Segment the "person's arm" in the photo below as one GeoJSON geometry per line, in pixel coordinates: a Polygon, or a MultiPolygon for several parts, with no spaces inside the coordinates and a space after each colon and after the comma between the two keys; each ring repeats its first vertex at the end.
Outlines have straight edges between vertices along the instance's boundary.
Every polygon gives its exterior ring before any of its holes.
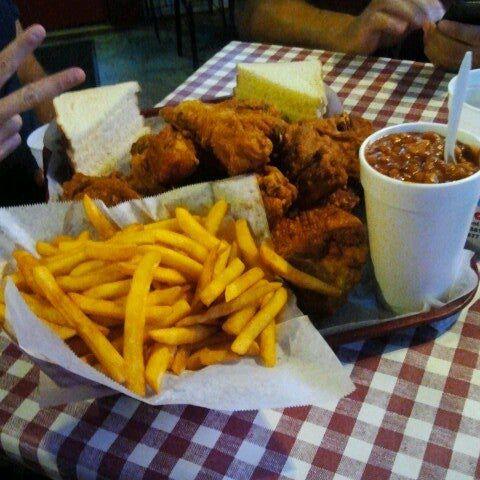
{"type": "Polygon", "coordinates": [[[328,49],[339,49],[342,40],[340,32],[346,29],[353,19],[351,15],[343,14],[321,9],[314,6],[303,0],[237,0],[236,11],[236,25],[241,38],[271,43],[280,43],[294,45],[301,45],[309,47],[322,47],[328,49]]]}
{"type": "MultiPolygon", "coordinates": [[[[48,76],[28,84],[22,88],[0,99],[0,162],[21,144],[21,138],[19,134],[22,120],[19,114],[32,109],[40,104],[50,100],[65,91],[85,81],[85,74],[80,68],[70,68],[54,75],[48,76]]],[[[0,52],[0,88],[12,77],[26,59],[44,40],[46,33],[41,25],[34,25],[18,35],[16,39],[0,52]]]]}
{"type": "MultiPolygon", "coordinates": [[[[27,85],[47,77],[46,73],[32,52],[23,61],[18,67],[17,72],[18,77],[22,85],[27,85]]],[[[34,110],[37,118],[40,123],[44,124],[50,122],[55,116],[52,100],[49,99],[42,102],[35,106],[34,110]]],[[[17,37],[23,33],[23,29],[19,21],[16,21],[16,27],[17,37]]]]}
{"type": "Polygon", "coordinates": [[[425,25],[424,30],[424,39],[425,53],[432,63],[447,70],[456,71],[459,67],[464,56],[467,51],[472,51],[473,55],[473,60],[472,64],[473,68],[480,68],[480,26],[470,25],[445,20],[440,22],[437,26],[430,24],[425,25]]]}
{"type": "Polygon", "coordinates": [[[445,12],[440,0],[373,0],[358,17],[330,11],[319,7],[312,5],[307,0],[239,0],[236,9],[236,23],[240,36],[246,39],[272,43],[279,43],[326,49],[350,53],[371,54],[378,48],[392,45],[399,41],[407,32],[420,27],[426,21],[438,21],[445,12]]]}

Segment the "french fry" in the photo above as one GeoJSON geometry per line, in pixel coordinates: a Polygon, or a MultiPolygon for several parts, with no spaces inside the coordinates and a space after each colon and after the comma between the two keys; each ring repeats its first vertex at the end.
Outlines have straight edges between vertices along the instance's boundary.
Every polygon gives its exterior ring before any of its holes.
{"type": "Polygon", "coordinates": [[[229,263],[234,259],[238,257],[238,246],[235,240],[231,244],[230,254],[229,256],[228,263],[229,263]]]}
{"type": "Polygon", "coordinates": [[[200,299],[204,305],[209,306],[224,292],[226,287],[243,273],[245,266],[243,262],[236,257],[218,277],[214,277],[210,283],[206,286],[200,294],[200,299]]]}
{"type": "Polygon", "coordinates": [[[201,244],[209,250],[218,245],[220,241],[215,236],[210,233],[184,208],[179,207],[175,209],[175,214],[179,225],[182,231],[188,235],[191,238],[201,244]]]}
{"type": "Polygon", "coordinates": [[[82,241],[91,239],[90,238],[90,232],[86,230],[84,230],[78,235],[77,240],[82,241]]]}
{"type": "Polygon", "coordinates": [[[235,222],[236,242],[243,258],[248,265],[248,266],[253,267],[257,266],[259,263],[259,252],[254,240],[251,234],[247,221],[244,219],[240,219],[235,222]]]}
{"type": "Polygon", "coordinates": [[[164,323],[163,327],[169,327],[175,324],[179,320],[183,318],[190,312],[191,308],[187,301],[182,298],[173,304],[171,313],[167,316],[164,323]]]}
{"type": "MultiPolygon", "coordinates": [[[[170,285],[183,285],[187,283],[187,278],[179,272],[174,269],[169,268],[157,267],[154,271],[154,280],[170,285]]],[[[131,263],[123,262],[118,264],[118,268],[122,271],[128,274],[131,274],[135,271],[136,265],[131,263]]]]}
{"type": "Polygon", "coordinates": [[[213,277],[218,277],[225,269],[228,263],[229,258],[231,250],[231,246],[225,242],[221,242],[220,247],[214,267],[213,272],[213,277]]]}
{"type": "Polygon", "coordinates": [[[228,210],[228,204],[224,199],[219,199],[211,208],[205,219],[204,226],[207,231],[213,235],[216,235],[221,224],[228,210]]]}
{"type": "Polygon", "coordinates": [[[189,354],[187,347],[183,346],[179,346],[181,347],[177,347],[172,363],[171,368],[172,372],[176,375],[180,375],[186,369],[186,365],[189,354]]]}
{"type": "Polygon", "coordinates": [[[245,354],[251,344],[271,321],[273,321],[283,308],[287,301],[287,290],[283,287],[277,290],[269,302],[262,308],[255,315],[248,323],[234,341],[231,347],[232,351],[241,355],[245,354]]]}
{"type": "Polygon", "coordinates": [[[59,235],[55,237],[50,242],[53,246],[58,247],[59,243],[67,241],[73,241],[75,240],[72,236],[68,235],[59,235]]]}
{"type": "Polygon", "coordinates": [[[145,383],[145,369],[143,353],[143,341],[146,318],[147,302],[148,295],[153,278],[153,274],[156,267],[161,260],[161,256],[156,252],[148,252],[140,262],[133,275],[130,291],[127,298],[125,313],[124,340],[123,351],[125,362],[126,383],[128,388],[139,395],[144,396],[146,388],[145,383]]]}
{"type": "Polygon", "coordinates": [[[214,267],[216,260],[218,252],[219,246],[209,251],[208,255],[203,265],[202,272],[198,280],[195,292],[191,303],[193,312],[197,312],[201,305],[200,298],[199,299],[200,294],[206,286],[212,280],[214,267]]]}
{"type": "Polygon", "coordinates": [[[84,294],[89,297],[100,299],[113,299],[118,298],[124,295],[128,294],[131,284],[131,280],[129,279],[106,283],[93,287],[85,291],[84,294]]]}
{"type": "Polygon", "coordinates": [[[36,293],[41,295],[41,291],[36,284],[32,276],[33,270],[40,262],[28,252],[23,250],[18,250],[13,252],[13,256],[16,260],[17,266],[24,280],[32,292],[36,293]]]}
{"type": "Polygon", "coordinates": [[[58,249],[60,253],[64,253],[81,248],[86,244],[86,240],[82,240],[74,239],[75,240],[63,241],[59,242],[58,245],[58,249]]]}
{"type": "Polygon", "coordinates": [[[125,261],[137,254],[138,250],[136,245],[120,244],[113,246],[110,243],[104,242],[87,241],[84,246],[87,257],[91,259],[115,261],[125,261]]]}
{"type": "Polygon", "coordinates": [[[256,313],[257,309],[257,305],[250,305],[230,315],[227,319],[222,325],[222,329],[229,334],[234,335],[238,335],[244,327],[256,313]]]}
{"type": "Polygon", "coordinates": [[[264,329],[260,334],[260,356],[265,367],[271,368],[276,365],[276,329],[275,320],[272,320],[264,329]]]}
{"type": "Polygon", "coordinates": [[[196,371],[202,368],[204,366],[203,365],[200,358],[200,352],[197,351],[189,355],[186,362],[186,369],[192,371],[196,371]]]}
{"type": "Polygon", "coordinates": [[[20,271],[18,271],[6,276],[6,280],[10,279],[16,286],[19,290],[25,291],[29,290],[32,291],[26,281],[24,277],[20,271]]]}
{"type": "Polygon", "coordinates": [[[154,251],[160,253],[162,260],[162,265],[173,268],[193,279],[198,279],[202,271],[202,265],[186,255],[166,247],[155,245],[139,246],[139,251],[143,252],[154,251]]]}
{"type": "MultiPolygon", "coordinates": [[[[216,345],[204,347],[196,352],[195,353],[199,356],[201,364],[205,366],[232,361],[237,361],[242,357],[231,351],[230,344],[222,344],[220,345],[216,345]]],[[[257,342],[253,342],[245,354],[245,356],[255,356],[259,354],[260,350],[257,342]]]]}
{"type": "Polygon", "coordinates": [[[160,343],[173,346],[178,345],[192,344],[203,340],[211,335],[215,332],[216,328],[202,325],[198,325],[190,327],[175,327],[153,330],[149,331],[149,337],[160,343]]]}
{"type": "Polygon", "coordinates": [[[155,243],[156,235],[156,231],[152,230],[147,231],[147,230],[134,231],[126,232],[124,230],[119,232],[113,236],[107,241],[108,245],[115,244],[131,244],[138,245],[147,244],[151,244],[155,243]]]}
{"type": "Polygon", "coordinates": [[[157,242],[167,246],[175,248],[182,251],[198,262],[204,262],[208,254],[208,250],[204,246],[185,235],[174,232],[164,229],[159,229],[154,231],[156,243],[157,242]]]}
{"type": "Polygon", "coordinates": [[[39,255],[44,256],[49,256],[54,255],[58,253],[58,249],[54,246],[47,242],[39,241],[36,244],[36,250],[39,255]]]}
{"type": "Polygon", "coordinates": [[[63,276],[57,277],[57,284],[65,291],[71,292],[72,291],[83,291],[91,288],[100,285],[110,282],[124,279],[124,278],[129,275],[116,265],[111,265],[100,270],[91,272],[80,276],[63,276]]]}
{"type": "Polygon", "coordinates": [[[205,314],[195,314],[193,315],[186,316],[180,320],[176,322],[175,326],[182,327],[186,327],[196,325],[218,325],[220,320],[216,319],[205,318],[205,314]]]}
{"type": "Polygon", "coordinates": [[[325,295],[338,297],[342,294],[341,290],[337,288],[327,284],[319,279],[297,269],[291,265],[264,242],[260,248],[260,252],[261,258],[265,265],[271,269],[276,274],[295,285],[299,287],[314,291],[325,295]]]}
{"type": "MultiPolygon", "coordinates": [[[[112,301],[103,299],[93,298],[75,293],[70,293],[69,296],[84,313],[102,317],[98,320],[102,325],[109,326],[119,325],[123,323],[126,313],[126,305],[120,305],[112,301]]],[[[166,318],[172,313],[173,309],[171,306],[146,306],[146,321],[154,323],[166,318]]]]}
{"type": "Polygon", "coordinates": [[[60,338],[63,340],[67,340],[72,338],[76,336],[77,334],[76,330],[70,327],[59,325],[48,321],[40,317],[41,322],[45,325],[51,330],[60,338]]]}
{"type": "Polygon", "coordinates": [[[68,319],[64,318],[58,310],[53,307],[48,303],[41,298],[37,297],[33,295],[21,292],[21,296],[25,302],[36,316],[45,320],[51,323],[56,324],[60,326],[70,326],[68,319]]]}
{"type": "Polygon", "coordinates": [[[46,266],[53,275],[64,275],[69,273],[78,265],[83,262],[87,257],[85,252],[83,249],[77,250],[73,250],[66,253],[48,257],[40,262],[42,265],[46,266]]]}
{"type": "Polygon", "coordinates": [[[262,269],[258,267],[254,267],[243,274],[227,286],[225,292],[225,299],[227,302],[232,300],[236,298],[245,291],[264,277],[264,273],[262,269]]]}
{"type": "Polygon", "coordinates": [[[107,266],[107,263],[101,260],[87,260],[76,267],[70,272],[70,276],[80,276],[94,271],[99,270],[107,266]]]}
{"type": "Polygon", "coordinates": [[[148,385],[157,393],[159,393],[164,374],[167,370],[175,352],[175,349],[171,347],[159,345],[153,345],[145,370],[145,375],[148,385]]]}
{"type": "Polygon", "coordinates": [[[46,267],[38,266],[33,269],[33,276],[35,283],[39,287],[43,294],[54,307],[66,318],[95,355],[111,377],[118,382],[123,383],[125,379],[124,365],[124,360],[98,328],[75,304],[60,288],[52,275],[46,267]]]}
{"type": "Polygon", "coordinates": [[[180,229],[178,221],[176,218],[168,218],[170,219],[166,219],[151,223],[147,224],[144,226],[145,230],[152,230],[161,229],[178,232],[180,229]]]}
{"type": "MultiPolygon", "coordinates": [[[[278,282],[268,282],[264,280],[260,280],[260,281],[231,302],[220,303],[211,307],[204,313],[198,315],[193,319],[195,324],[203,324],[222,317],[227,316],[252,304],[259,301],[267,294],[280,288],[282,284],[278,282]]],[[[177,326],[187,326],[185,319],[177,322],[177,326]]]]}
{"type": "Polygon", "coordinates": [[[132,233],[142,231],[144,230],[144,225],[139,223],[133,223],[123,228],[123,232],[128,233],[132,233]]]}
{"type": "Polygon", "coordinates": [[[113,236],[118,230],[103,214],[100,210],[88,195],[84,195],[83,200],[83,204],[86,215],[92,225],[98,233],[102,239],[107,239],[113,236]]]}
{"type": "Polygon", "coordinates": [[[168,288],[155,290],[149,293],[147,301],[147,305],[151,306],[158,305],[166,305],[170,306],[174,304],[179,298],[182,294],[183,290],[181,286],[176,286],[168,288]]]}

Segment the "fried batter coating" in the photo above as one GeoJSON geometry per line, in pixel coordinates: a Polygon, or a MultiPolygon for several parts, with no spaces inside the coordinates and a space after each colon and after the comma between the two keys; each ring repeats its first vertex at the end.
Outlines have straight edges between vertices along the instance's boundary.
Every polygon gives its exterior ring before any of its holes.
{"type": "Polygon", "coordinates": [[[273,150],[273,141],[285,127],[286,123],[281,119],[280,114],[276,109],[261,102],[251,101],[242,101],[234,99],[216,103],[204,103],[197,100],[185,101],[173,107],[164,107],[161,112],[163,118],[177,129],[188,135],[203,149],[213,154],[230,176],[256,171],[269,162],[270,156],[273,150]]]}
{"type": "Polygon", "coordinates": [[[262,172],[257,174],[257,178],[269,224],[271,228],[277,223],[277,221],[284,217],[291,206],[296,200],[298,193],[297,188],[288,181],[278,168],[271,166],[266,166],[262,172]]]}
{"type": "Polygon", "coordinates": [[[138,139],[131,148],[131,174],[130,183],[132,187],[144,194],[154,194],[163,190],[165,186],[178,184],[193,174],[199,163],[193,142],[171,127],[169,125],[157,134],[148,134],[138,139]]]}
{"type": "Polygon", "coordinates": [[[299,203],[304,209],[317,204],[323,199],[338,189],[345,188],[350,179],[359,179],[359,166],[358,151],[361,144],[373,131],[371,123],[364,119],[344,113],[341,115],[325,119],[316,119],[289,125],[285,131],[283,141],[283,148],[280,166],[291,182],[295,184],[299,191],[299,203]]]}
{"type": "Polygon", "coordinates": [[[332,205],[305,211],[292,218],[283,218],[275,226],[272,231],[272,239],[277,252],[299,268],[341,289],[344,294],[339,298],[327,297],[298,289],[296,292],[301,305],[307,312],[324,315],[330,314],[344,302],[346,297],[353,286],[360,281],[362,269],[368,257],[368,249],[366,231],[360,219],[349,213],[332,205]]]}
{"type": "Polygon", "coordinates": [[[71,180],[63,183],[63,200],[82,200],[85,194],[92,198],[102,200],[108,206],[113,206],[124,201],[140,198],[137,192],[131,188],[122,175],[117,171],[105,177],[97,177],[87,176],[80,173],[75,173],[71,180]]]}

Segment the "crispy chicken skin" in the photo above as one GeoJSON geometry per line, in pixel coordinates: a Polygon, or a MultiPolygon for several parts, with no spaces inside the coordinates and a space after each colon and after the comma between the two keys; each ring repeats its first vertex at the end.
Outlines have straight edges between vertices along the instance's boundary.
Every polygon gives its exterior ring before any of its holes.
{"type": "Polygon", "coordinates": [[[63,184],[63,200],[82,200],[85,194],[95,199],[100,199],[108,206],[113,206],[124,201],[140,198],[137,192],[132,189],[120,173],[116,172],[108,176],[104,177],[93,177],[84,175],[80,173],[76,173],[71,179],[63,184]]]}
{"type": "Polygon", "coordinates": [[[161,110],[161,114],[165,120],[183,133],[189,136],[203,149],[213,154],[230,176],[256,171],[269,162],[273,147],[273,141],[286,126],[277,110],[261,102],[232,100],[209,104],[197,100],[185,101],[174,107],[165,107],[161,110]]]}
{"type": "Polygon", "coordinates": [[[359,170],[358,151],[361,144],[373,131],[370,121],[344,113],[341,115],[325,119],[312,120],[289,125],[284,132],[282,153],[280,162],[280,166],[291,182],[297,186],[299,193],[299,203],[301,207],[306,208],[316,205],[335,191],[346,187],[350,179],[359,179],[359,170]]]}
{"type": "Polygon", "coordinates": [[[298,192],[295,186],[291,184],[278,168],[271,166],[265,166],[262,172],[257,173],[257,179],[262,196],[263,201],[269,225],[273,227],[279,220],[285,216],[291,206],[297,198],[298,192]]]}
{"type": "Polygon", "coordinates": [[[368,257],[368,250],[366,230],[360,219],[349,213],[332,205],[300,212],[296,217],[280,219],[272,230],[272,239],[277,252],[299,268],[341,289],[344,294],[339,298],[327,297],[299,289],[295,290],[301,305],[308,313],[328,315],[334,312],[344,301],[348,293],[354,285],[360,281],[362,269],[368,257]]]}
{"type": "Polygon", "coordinates": [[[138,139],[131,148],[131,171],[130,184],[136,190],[144,194],[153,194],[162,191],[165,186],[178,184],[194,173],[199,163],[193,142],[171,127],[168,126],[157,134],[148,134],[138,139]]]}

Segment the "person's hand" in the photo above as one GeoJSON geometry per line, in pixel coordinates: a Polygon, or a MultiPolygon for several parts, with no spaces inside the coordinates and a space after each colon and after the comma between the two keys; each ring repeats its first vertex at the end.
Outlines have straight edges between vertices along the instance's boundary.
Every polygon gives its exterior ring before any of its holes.
{"type": "MultiPolygon", "coordinates": [[[[5,97],[0,99],[0,162],[21,144],[21,140],[19,132],[22,124],[21,118],[19,114],[31,109],[40,102],[50,99],[71,88],[85,81],[85,73],[80,68],[72,68],[44,78],[36,82],[29,84],[5,97]]],[[[0,53],[0,89],[15,72],[26,57],[34,51],[42,42],[46,35],[44,28],[39,25],[34,25],[21,34],[0,53]]]]}
{"type": "Polygon", "coordinates": [[[472,66],[477,69],[480,65],[480,26],[463,24],[447,20],[443,20],[436,26],[432,24],[428,23],[424,25],[424,41],[425,53],[431,62],[437,66],[450,70],[457,71],[464,56],[467,51],[472,51],[473,55],[473,59],[472,66]]]}
{"type": "Polygon", "coordinates": [[[343,46],[342,51],[349,53],[357,53],[370,54],[379,48],[395,45],[409,32],[420,29],[425,22],[436,22],[443,17],[445,10],[440,0],[372,0],[361,14],[353,19],[346,31],[341,32],[343,46]]]}

